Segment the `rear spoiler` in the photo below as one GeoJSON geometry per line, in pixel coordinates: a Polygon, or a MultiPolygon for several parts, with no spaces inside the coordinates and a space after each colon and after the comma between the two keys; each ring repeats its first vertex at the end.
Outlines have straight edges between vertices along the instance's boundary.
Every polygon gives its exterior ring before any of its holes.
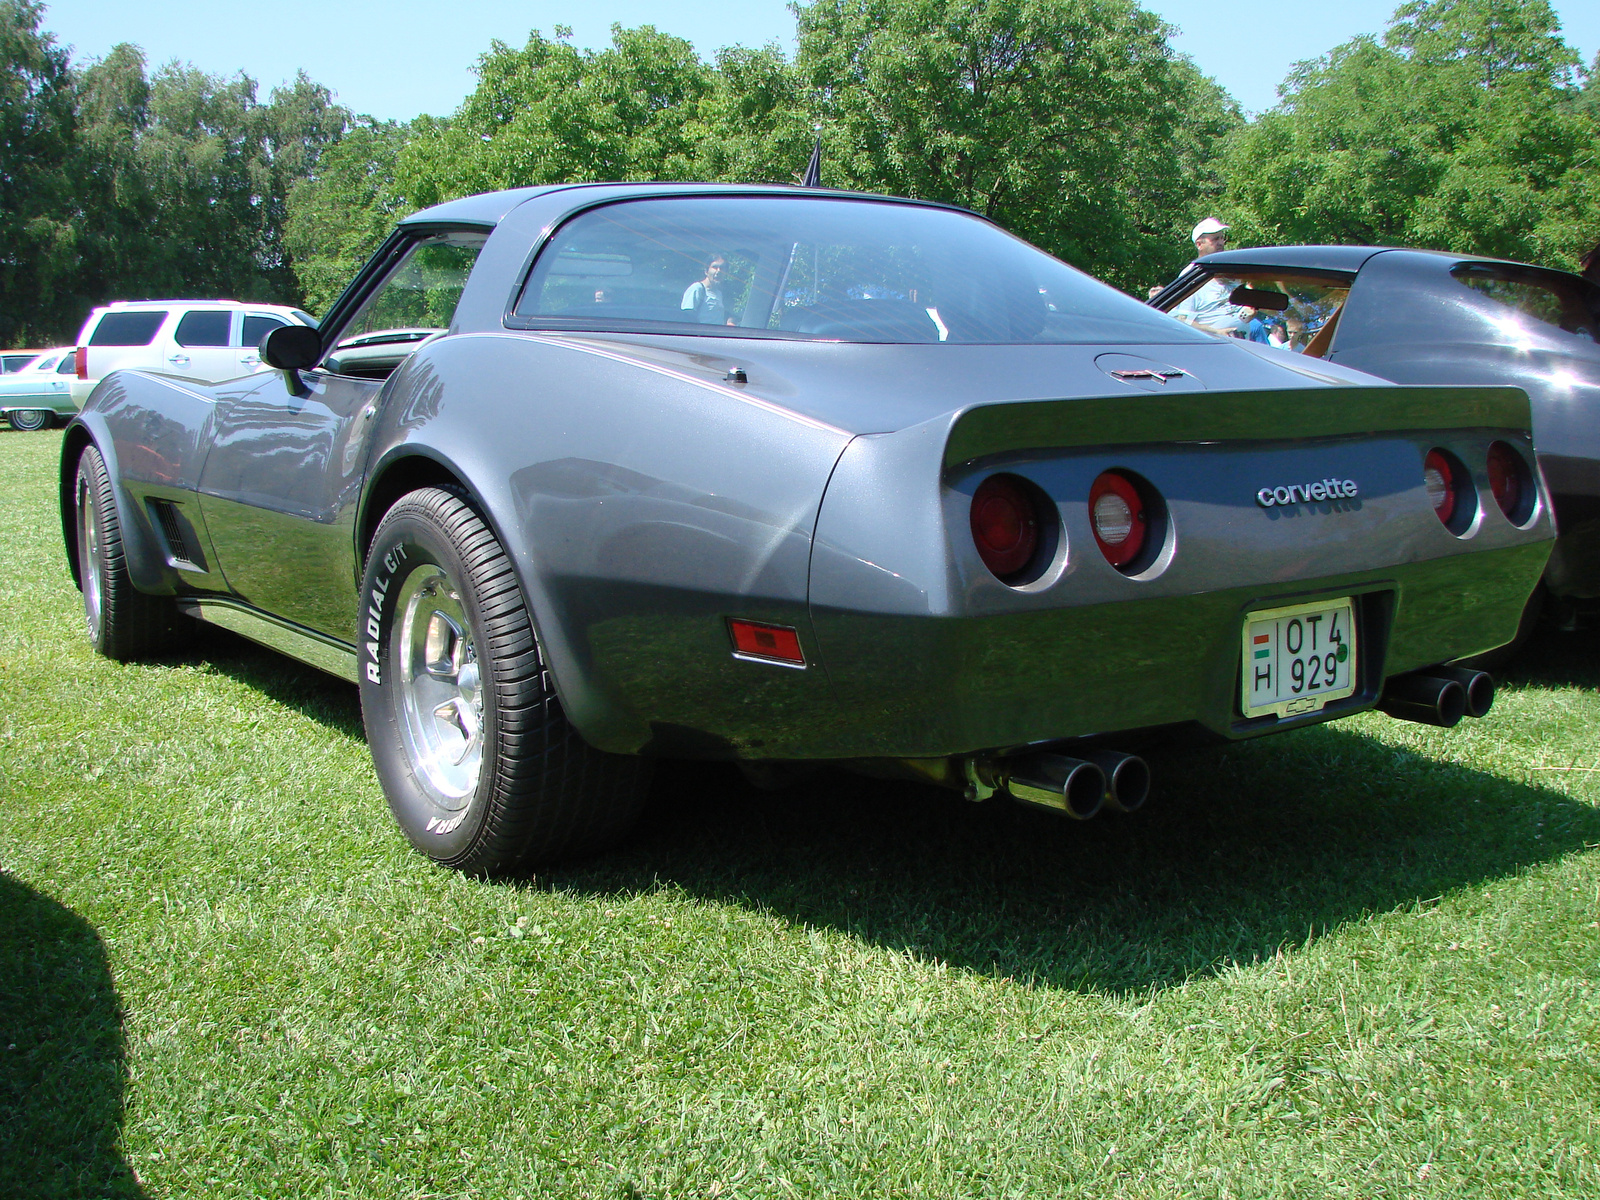
{"type": "Polygon", "coordinates": [[[1135,444],[1256,441],[1331,437],[1407,431],[1490,428],[1531,434],[1531,411],[1527,393],[1516,387],[1410,386],[1364,386],[1180,393],[1168,397],[1143,393],[1100,398],[1006,402],[977,405],[958,414],[950,429],[944,454],[946,468],[1004,451],[1135,444]]]}

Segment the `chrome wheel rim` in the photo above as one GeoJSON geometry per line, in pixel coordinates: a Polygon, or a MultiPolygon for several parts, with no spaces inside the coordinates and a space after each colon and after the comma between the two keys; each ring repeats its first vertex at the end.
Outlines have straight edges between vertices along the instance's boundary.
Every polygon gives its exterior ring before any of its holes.
{"type": "Polygon", "coordinates": [[[402,739],[413,771],[434,804],[450,813],[464,812],[476,788],[481,770],[483,701],[478,657],[458,587],[440,567],[429,563],[410,573],[402,587],[397,602],[398,624],[391,657],[398,682],[402,739]]]}
{"type": "Polygon", "coordinates": [[[80,579],[88,633],[91,638],[97,638],[101,623],[103,599],[103,583],[101,575],[101,541],[99,524],[93,511],[93,499],[89,481],[80,477],[77,490],[80,557],[80,579]]]}
{"type": "Polygon", "coordinates": [[[18,431],[37,431],[43,429],[49,421],[50,415],[47,410],[31,409],[33,410],[14,410],[10,416],[10,422],[18,431]]]}

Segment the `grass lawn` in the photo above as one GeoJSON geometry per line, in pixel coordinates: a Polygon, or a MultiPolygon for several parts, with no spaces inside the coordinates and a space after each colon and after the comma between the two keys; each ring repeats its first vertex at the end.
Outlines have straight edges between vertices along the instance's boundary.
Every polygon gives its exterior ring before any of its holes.
{"type": "Polygon", "coordinates": [[[432,867],[394,829],[369,765],[353,688],[217,633],[158,665],[120,666],[91,654],[61,548],[54,484],[60,433],[0,433],[0,438],[0,1197],[1196,1197],[1587,1197],[1600,1196],[1600,644],[1593,633],[1544,636],[1511,677],[1490,717],[1446,733],[1370,714],[1275,739],[1155,759],[1156,793],[1140,815],[1056,825],[1014,806],[830,773],[784,793],[756,793],[725,767],[665,768],[640,834],[607,857],[511,883],[477,883],[432,867]]]}

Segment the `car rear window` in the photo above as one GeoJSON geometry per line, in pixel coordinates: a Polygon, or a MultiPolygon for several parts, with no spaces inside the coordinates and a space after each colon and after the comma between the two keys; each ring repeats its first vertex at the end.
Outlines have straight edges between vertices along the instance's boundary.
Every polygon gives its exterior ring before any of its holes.
{"type": "Polygon", "coordinates": [[[186,347],[227,347],[229,343],[232,315],[229,311],[206,310],[191,310],[182,317],[175,332],[174,338],[178,345],[186,347]]]}
{"type": "Polygon", "coordinates": [[[92,346],[140,346],[150,344],[169,314],[162,310],[142,310],[126,312],[108,312],[103,315],[90,336],[88,344],[92,346]]]}
{"type": "Polygon", "coordinates": [[[514,310],[514,320],[529,328],[565,328],[877,343],[1174,343],[1210,340],[973,215],[941,208],[832,197],[736,196],[667,198],[621,202],[581,213],[561,227],[539,255],[514,310]]]}
{"type": "Polygon", "coordinates": [[[1600,289],[1582,279],[1531,270],[1524,271],[1485,264],[1465,264],[1451,272],[1459,282],[1541,324],[1549,332],[1558,330],[1587,342],[1600,342],[1600,289]]]}
{"type": "MultiPolygon", "coordinates": [[[[1350,281],[1327,274],[1298,274],[1290,270],[1232,265],[1211,270],[1168,309],[1174,316],[1195,313],[1198,307],[1189,301],[1200,293],[1200,289],[1214,282],[1222,285],[1222,296],[1231,302],[1233,291],[1240,287],[1264,294],[1257,303],[1277,297],[1284,307],[1246,308],[1238,317],[1236,330],[1216,330],[1246,337],[1253,321],[1282,331],[1281,345],[1302,353],[1338,313],[1350,291],[1350,281]]],[[[1241,294],[1241,303],[1249,298],[1241,294]]]]}

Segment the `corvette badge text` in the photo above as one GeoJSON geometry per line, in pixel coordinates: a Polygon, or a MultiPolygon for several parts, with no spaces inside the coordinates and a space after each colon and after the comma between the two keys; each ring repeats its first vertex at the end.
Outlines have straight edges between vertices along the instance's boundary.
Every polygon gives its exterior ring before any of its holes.
{"type": "Polygon", "coordinates": [[[1350,499],[1358,496],[1358,487],[1353,480],[1326,479],[1318,482],[1261,488],[1256,494],[1257,503],[1264,508],[1319,502],[1337,499],[1350,499]]]}

